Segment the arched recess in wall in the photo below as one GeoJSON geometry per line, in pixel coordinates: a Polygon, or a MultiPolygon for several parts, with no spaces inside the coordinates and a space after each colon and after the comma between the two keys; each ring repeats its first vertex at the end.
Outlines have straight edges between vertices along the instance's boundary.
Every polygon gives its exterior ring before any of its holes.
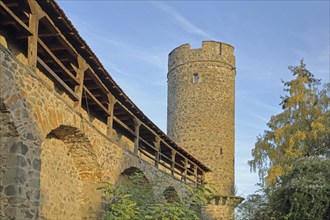
{"type": "Polygon", "coordinates": [[[154,194],[152,185],[141,170],[139,168],[135,167],[129,167],[122,172],[117,181],[115,185],[119,191],[119,192],[123,192],[124,194],[128,193],[132,195],[130,198],[131,199],[137,203],[137,205],[143,208],[143,206],[148,206],[148,204],[154,201],[154,194]]]}
{"type": "Polygon", "coordinates": [[[163,195],[166,201],[170,203],[179,202],[180,202],[180,199],[178,194],[174,187],[170,186],[171,187],[168,187],[164,190],[163,195]]]}
{"type": "Polygon", "coordinates": [[[96,219],[101,210],[101,197],[100,192],[95,189],[99,186],[101,176],[101,172],[96,155],[89,141],[77,128],[62,125],[51,131],[46,137],[41,146],[41,160],[40,191],[41,200],[40,209],[40,215],[46,219],[73,219],[92,218],[96,219]]]}

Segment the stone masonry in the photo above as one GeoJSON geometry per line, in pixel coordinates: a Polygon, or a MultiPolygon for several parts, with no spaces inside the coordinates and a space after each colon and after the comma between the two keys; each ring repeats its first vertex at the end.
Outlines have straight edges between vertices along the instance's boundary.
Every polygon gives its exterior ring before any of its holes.
{"type": "Polygon", "coordinates": [[[211,219],[233,219],[235,200],[239,199],[234,196],[234,118],[235,96],[235,78],[236,72],[235,65],[234,48],[228,44],[211,41],[203,41],[202,48],[196,49],[192,49],[188,43],[175,49],[169,54],[168,73],[168,135],[181,146],[198,156],[201,161],[211,168],[212,171],[206,177],[206,181],[217,190],[220,196],[220,204],[216,205],[209,205],[207,209],[211,219]]]}
{"type": "Polygon", "coordinates": [[[234,133],[235,65],[234,48],[227,44],[212,41],[204,42],[201,49],[193,49],[187,44],[174,49],[169,56],[168,89],[168,136],[155,125],[130,99],[113,79],[66,16],[55,0],[41,1],[32,0],[0,1],[0,179],[0,219],[62,219],[68,220],[101,218],[105,208],[101,192],[96,189],[105,181],[119,185],[124,175],[133,172],[142,172],[152,187],[155,196],[165,199],[164,192],[175,191],[180,199],[187,195],[187,185],[196,186],[206,181],[217,189],[220,194],[205,207],[204,219],[234,219],[234,206],[242,200],[234,195],[234,133]]]}
{"type": "Polygon", "coordinates": [[[127,150],[125,146],[131,144],[128,140],[115,136],[111,138],[106,135],[106,125],[96,120],[90,121],[73,109],[69,99],[63,94],[56,92],[57,87],[39,71],[34,72],[26,64],[26,57],[13,45],[3,43],[3,37],[0,49],[0,146],[1,153],[0,181],[0,219],[97,219],[102,213],[102,202],[100,192],[96,190],[102,181],[109,181],[114,184],[123,172],[128,168],[135,167],[142,171],[154,188],[155,194],[161,194],[169,187],[173,187],[181,197],[185,194],[185,185],[139,158],[127,150]],[[160,184],[157,180],[162,180],[160,184]]]}

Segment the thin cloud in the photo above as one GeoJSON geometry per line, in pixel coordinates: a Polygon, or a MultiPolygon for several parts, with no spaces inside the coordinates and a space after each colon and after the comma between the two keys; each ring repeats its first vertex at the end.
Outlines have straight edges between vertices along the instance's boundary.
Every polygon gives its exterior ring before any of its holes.
{"type": "Polygon", "coordinates": [[[176,10],[163,2],[157,2],[159,1],[155,2],[152,2],[154,5],[160,9],[165,12],[176,20],[177,24],[178,24],[185,30],[190,33],[196,34],[209,39],[216,39],[215,37],[205,31],[204,31],[192,23],[182,15],[176,10]]]}
{"type": "Polygon", "coordinates": [[[162,57],[166,57],[166,55],[162,56],[163,55],[155,55],[154,53],[150,53],[143,50],[136,49],[131,45],[125,42],[120,41],[118,40],[114,40],[107,37],[103,37],[102,35],[96,34],[92,32],[88,31],[85,30],[84,32],[89,35],[112,45],[120,48],[126,51],[127,51],[127,55],[137,59],[142,60],[151,64],[157,67],[163,71],[164,72],[166,72],[166,63],[162,57]]]}
{"type": "MultiPolygon", "coordinates": [[[[134,48],[134,46],[123,41],[118,40],[108,37],[104,37],[105,34],[103,34],[97,33],[97,30],[93,29],[93,27],[89,24],[85,22],[83,24],[80,20],[76,19],[73,19],[76,26],[79,26],[80,33],[82,34],[89,35],[89,36],[102,41],[113,46],[121,49],[121,51],[126,51],[127,56],[133,57],[133,58],[141,60],[147,63],[151,64],[156,67],[159,68],[161,73],[167,72],[167,65],[166,60],[163,58],[168,56],[166,52],[157,52],[155,55],[155,52],[149,52],[144,48],[142,49],[134,48]]],[[[119,73],[124,73],[117,67],[113,67],[111,68],[119,73]]],[[[104,60],[101,61],[104,62],[104,60]]]]}

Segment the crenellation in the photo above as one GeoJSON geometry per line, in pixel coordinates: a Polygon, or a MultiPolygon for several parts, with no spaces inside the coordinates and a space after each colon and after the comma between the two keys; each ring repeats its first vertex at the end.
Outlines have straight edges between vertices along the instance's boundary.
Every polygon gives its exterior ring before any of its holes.
{"type": "Polygon", "coordinates": [[[168,69],[168,75],[176,68],[182,65],[197,62],[217,62],[225,64],[230,68],[235,68],[235,64],[234,47],[228,44],[220,42],[212,41],[203,41],[201,48],[192,49],[190,44],[184,44],[176,48],[169,54],[168,69]]]}

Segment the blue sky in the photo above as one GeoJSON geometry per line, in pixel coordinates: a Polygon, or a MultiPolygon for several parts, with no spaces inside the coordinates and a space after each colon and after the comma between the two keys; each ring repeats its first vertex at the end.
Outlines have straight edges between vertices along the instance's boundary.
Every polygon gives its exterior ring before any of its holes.
{"type": "Polygon", "coordinates": [[[288,65],[297,65],[303,57],[309,69],[324,82],[329,82],[329,1],[170,1],[166,2],[124,1],[59,1],[59,4],[82,36],[87,42],[116,81],[126,93],[150,119],[166,132],[167,90],[167,64],[168,54],[172,49],[185,43],[190,43],[193,48],[200,48],[202,40],[214,40],[229,43],[235,47],[237,73],[236,78],[236,177],[236,183],[239,196],[246,196],[258,189],[255,185],[258,181],[257,175],[250,172],[247,162],[251,157],[251,152],[257,136],[267,129],[266,124],[271,116],[281,112],[280,104],[280,95],[284,94],[281,79],[288,80],[291,76],[287,68],[288,65]]]}

